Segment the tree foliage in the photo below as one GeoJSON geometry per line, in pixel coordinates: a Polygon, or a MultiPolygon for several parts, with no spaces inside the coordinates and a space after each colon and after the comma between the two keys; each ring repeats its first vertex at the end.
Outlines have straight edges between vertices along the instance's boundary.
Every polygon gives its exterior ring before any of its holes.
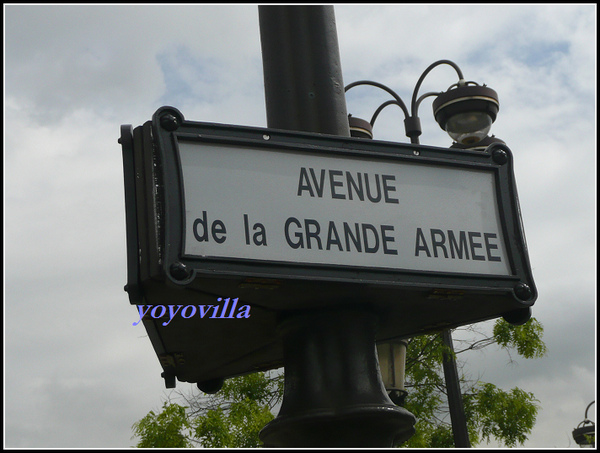
{"type": "MultiPolygon", "coordinates": [[[[405,443],[402,447],[419,448],[442,448],[454,446],[452,430],[448,415],[447,396],[443,371],[442,352],[449,352],[443,343],[441,336],[436,334],[412,338],[409,342],[407,354],[405,382],[408,395],[404,407],[417,416],[416,434],[405,443]]],[[[539,408],[538,402],[532,394],[517,388],[507,392],[492,384],[469,380],[462,375],[461,380],[461,389],[470,442],[474,446],[484,441],[488,442],[494,440],[510,448],[524,443],[534,426],[539,408]]],[[[546,352],[546,347],[542,339],[543,327],[535,318],[531,318],[528,322],[520,326],[512,325],[501,319],[495,321],[492,336],[470,342],[468,346],[454,353],[455,357],[466,351],[481,349],[496,343],[508,352],[515,350],[520,356],[529,359],[542,357],[546,352]]]]}
{"type": "Polygon", "coordinates": [[[195,417],[195,437],[203,447],[216,448],[248,448],[260,446],[259,431],[274,417],[271,410],[280,399],[282,394],[282,376],[272,377],[265,373],[256,373],[227,380],[219,393],[210,397],[205,397],[202,402],[195,399],[189,401],[192,408],[192,413],[195,417]]]}
{"type": "Polygon", "coordinates": [[[152,410],[143,418],[133,425],[133,434],[141,439],[136,446],[139,448],[178,448],[191,447],[192,445],[185,431],[191,429],[190,422],[186,413],[186,408],[177,404],[165,401],[163,404],[163,410],[157,414],[152,410]]]}
{"type": "Polygon", "coordinates": [[[542,340],[543,331],[543,327],[535,318],[531,318],[528,322],[520,326],[515,326],[503,321],[497,321],[494,326],[493,333],[493,337],[498,344],[507,350],[514,348],[518,354],[527,359],[540,358],[546,354],[547,349],[542,340]]]}
{"type": "Polygon", "coordinates": [[[469,419],[484,440],[489,441],[494,438],[502,442],[508,447],[514,447],[525,442],[535,423],[538,409],[537,401],[532,394],[515,387],[510,392],[506,392],[487,382],[466,398],[471,406],[471,412],[476,416],[469,419]]]}
{"type": "Polygon", "coordinates": [[[187,406],[164,402],[162,413],[156,414],[152,410],[141,420],[133,425],[134,435],[141,439],[137,446],[141,448],[164,447],[178,448],[200,446],[208,448],[251,448],[260,446],[259,431],[273,418],[272,409],[281,400],[283,393],[283,375],[271,375],[271,373],[255,373],[249,375],[228,379],[218,393],[214,395],[203,394],[189,396],[181,395],[186,401],[187,406]]]}
{"type": "MultiPolygon", "coordinates": [[[[133,426],[134,434],[140,438],[139,447],[186,447],[197,446],[217,448],[249,448],[261,446],[258,433],[273,418],[272,409],[281,401],[283,393],[283,374],[255,373],[249,375],[228,379],[220,392],[214,395],[181,396],[186,400],[187,407],[165,402],[161,413],[156,414],[152,411],[133,426]]],[[[417,417],[416,434],[401,446],[412,448],[445,448],[454,446],[453,434],[448,415],[447,395],[443,370],[443,352],[450,352],[438,334],[410,338],[408,347],[405,378],[408,395],[404,407],[417,417]]],[[[508,447],[514,447],[525,442],[535,423],[539,407],[534,395],[518,388],[506,392],[493,384],[470,380],[461,375],[461,388],[470,441],[473,446],[493,440],[508,447]]],[[[542,339],[543,327],[534,317],[527,322],[520,326],[514,326],[500,319],[494,323],[492,336],[469,341],[467,346],[453,353],[455,357],[466,351],[481,349],[496,343],[510,354],[514,350],[519,356],[529,359],[542,357],[547,351],[542,339]]]]}

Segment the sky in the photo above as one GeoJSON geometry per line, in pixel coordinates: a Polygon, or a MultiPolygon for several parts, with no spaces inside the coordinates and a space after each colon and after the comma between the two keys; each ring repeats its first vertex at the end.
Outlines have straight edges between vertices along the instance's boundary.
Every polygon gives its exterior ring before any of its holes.
{"type": "MultiPolygon", "coordinates": [[[[142,125],[160,106],[172,105],[193,121],[267,127],[257,5],[8,5],[4,8],[4,447],[126,447],[135,445],[130,426],[151,410],[158,410],[172,391],[165,389],[158,361],[142,326],[133,327],[137,313],[123,289],[126,279],[126,248],[122,153],[118,141],[121,124],[142,125]]],[[[507,391],[517,386],[535,395],[541,405],[537,423],[523,447],[578,448],[570,433],[584,418],[585,407],[596,397],[596,41],[596,4],[382,4],[334,6],[344,84],[367,78],[390,86],[407,102],[420,75],[435,60],[448,59],[457,63],[467,79],[490,85],[500,96],[500,112],[490,132],[505,141],[513,152],[520,206],[534,279],[539,293],[532,315],[542,323],[548,352],[544,359],[526,360],[493,346],[463,357],[465,371],[507,391]]],[[[347,92],[348,113],[368,119],[388,95],[374,88],[360,87],[347,92]]],[[[374,129],[375,139],[406,143],[400,111],[389,107],[380,115],[374,129]]],[[[434,121],[429,98],[420,107],[424,144],[448,147],[452,141],[434,121]]],[[[421,91],[443,91],[456,82],[456,73],[448,66],[440,66],[426,77],[421,91]]],[[[185,391],[193,385],[179,382],[177,390],[185,391]]],[[[596,405],[587,416],[595,422],[596,405]]],[[[476,327],[489,330],[489,321],[476,327]]]]}

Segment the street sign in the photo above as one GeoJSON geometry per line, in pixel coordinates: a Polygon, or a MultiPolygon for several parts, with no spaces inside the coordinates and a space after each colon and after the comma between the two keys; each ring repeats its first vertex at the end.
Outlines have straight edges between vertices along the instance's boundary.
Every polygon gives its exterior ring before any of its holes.
{"type": "Polygon", "coordinates": [[[376,160],[314,152],[304,153],[283,150],[208,143],[177,139],[184,207],[182,257],[187,259],[222,258],[340,266],[348,267],[495,275],[510,276],[508,257],[504,245],[493,174],[485,170],[422,164],[393,159],[376,160]]]}
{"type": "Polygon", "coordinates": [[[163,107],[156,112],[152,121],[135,129],[122,127],[128,240],[128,290],[131,302],[139,306],[196,306],[206,314],[210,305],[215,315],[182,317],[160,310],[139,312],[164,368],[181,380],[195,382],[269,368],[281,363],[281,353],[274,331],[281,312],[354,304],[368,304],[381,315],[378,340],[402,337],[528,311],[538,297],[531,274],[519,210],[511,152],[504,144],[494,144],[484,151],[457,150],[279,130],[186,121],[175,108],[163,107]],[[237,313],[224,302],[236,300],[237,313]],[[192,348],[191,344],[205,344],[210,337],[211,345],[192,348]]]}

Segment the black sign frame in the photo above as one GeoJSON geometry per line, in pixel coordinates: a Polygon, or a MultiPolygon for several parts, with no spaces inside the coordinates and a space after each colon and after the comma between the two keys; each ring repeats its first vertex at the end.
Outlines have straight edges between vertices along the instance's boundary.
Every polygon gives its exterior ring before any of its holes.
{"type": "MultiPolygon", "coordinates": [[[[502,143],[491,144],[485,151],[461,150],[252,127],[188,121],[174,107],[160,107],[148,123],[134,129],[128,125],[122,126],[120,142],[123,150],[125,186],[128,274],[126,287],[131,303],[136,305],[176,303],[180,295],[199,294],[209,297],[238,297],[255,307],[271,312],[319,308],[344,304],[370,304],[387,316],[404,312],[408,318],[395,327],[384,322],[378,339],[408,336],[503,316],[509,319],[516,314],[529,313],[538,295],[533,280],[521,218],[513,167],[512,151],[502,143]],[[201,143],[236,145],[241,147],[358,157],[483,170],[493,173],[503,234],[511,275],[496,275],[354,267],[341,265],[295,263],[237,258],[191,257],[183,254],[184,210],[182,176],[176,143],[181,139],[201,143]],[[424,309],[445,312],[437,315],[422,314],[424,309]]],[[[206,372],[178,373],[180,380],[196,380],[245,372],[251,369],[266,369],[279,360],[275,352],[262,357],[262,365],[242,365],[227,371],[222,368],[206,372]]],[[[170,347],[161,335],[161,326],[147,317],[145,323],[158,354],[168,354],[170,347]]]]}

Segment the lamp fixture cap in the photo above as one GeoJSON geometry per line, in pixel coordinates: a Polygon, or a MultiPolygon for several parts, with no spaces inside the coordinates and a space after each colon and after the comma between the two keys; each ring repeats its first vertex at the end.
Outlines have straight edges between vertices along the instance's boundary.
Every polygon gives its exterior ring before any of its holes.
{"type": "Polygon", "coordinates": [[[438,95],[432,104],[435,118],[442,129],[446,130],[446,124],[449,118],[457,114],[476,111],[488,114],[493,122],[495,121],[499,108],[498,96],[496,91],[486,86],[462,84],[438,95]]]}

